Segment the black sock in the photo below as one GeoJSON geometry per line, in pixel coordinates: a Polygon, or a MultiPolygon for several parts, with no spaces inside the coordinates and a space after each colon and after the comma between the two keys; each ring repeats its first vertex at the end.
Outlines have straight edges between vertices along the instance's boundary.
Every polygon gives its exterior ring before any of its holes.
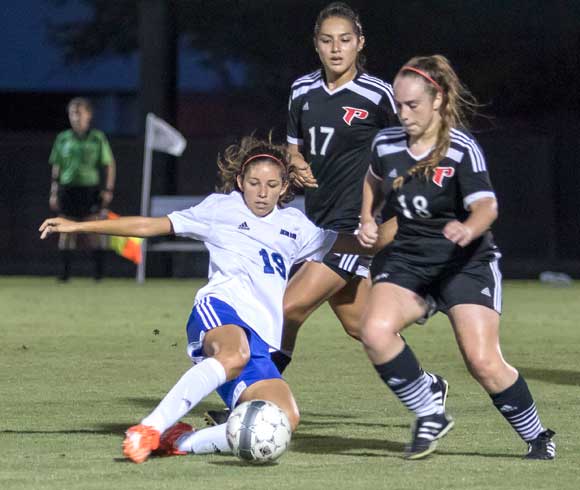
{"type": "Polygon", "coordinates": [[[60,252],[62,267],[61,273],[58,279],[62,281],[68,281],[70,277],[71,258],[72,252],[69,250],[61,250],[60,252]]]}
{"type": "Polygon", "coordinates": [[[374,366],[379,375],[383,381],[393,392],[397,397],[407,408],[415,413],[420,417],[435,414],[438,410],[433,400],[430,378],[426,377],[417,360],[413,352],[406,343],[400,354],[390,361],[383,364],[374,366]]]}
{"type": "Polygon", "coordinates": [[[281,375],[282,374],[291,361],[291,357],[287,355],[280,351],[275,351],[271,353],[271,359],[277,368],[281,375]]]}
{"type": "Polygon", "coordinates": [[[540,421],[535,404],[526,382],[520,374],[515,383],[502,392],[490,395],[494,405],[524,441],[530,441],[534,439],[544,430],[540,421]]]}
{"type": "Polygon", "coordinates": [[[102,279],[103,275],[103,262],[104,250],[93,250],[94,272],[94,280],[98,280],[102,279]]]}

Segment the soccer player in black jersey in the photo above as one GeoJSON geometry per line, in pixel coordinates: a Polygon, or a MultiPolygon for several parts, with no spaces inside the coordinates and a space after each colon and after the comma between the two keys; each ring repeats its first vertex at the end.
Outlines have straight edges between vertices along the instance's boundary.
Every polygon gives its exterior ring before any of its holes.
{"type": "MultiPolygon", "coordinates": [[[[397,123],[391,85],[367,73],[362,69],[361,52],[365,43],[362,26],[357,14],[345,3],[331,3],[320,12],[314,28],[314,44],[323,68],[299,78],[292,84],[288,112],[287,141],[297,175],[297,183],[304,188],[306,215],[319,226],[338,231],[354,231],[358,228],[362,185],[370,159],[370,145],[378,130],[397,123]]],[[[367,278],[370,259],[366,256],[330,253],[322,263],[310,262],[303,264],[290,281],[284,300],[285,319],[282,352],[273,356],[280,369],[284,369],[294,349],[298,329],[312,312],[327,301],[349,335],[358,339],[363,309],[368,299],[371,284],[367,278]]]]}
{"type": "Polygon", "coordinates": [[[501,275],[498,265],[500,255],[489,230],[497,215],[497,204],[482,151],[473,137],[463,129],[466,109],[475,109],[475,101],[463,86],[446,58],[436,56],[412,58],[399,72],[394,81],[394,95],[402,127],[384,129],[374,138],[372,160],[364,184],[359,240],[364,244],[374,243],[376,229],[374,204],[383,199],[396,211],[398,230],[393,242],[375,256],[371,270],[373,285],[360,336],[369,357],[383,381],[417,417],[407,455],[411,459],[419,459],[432,452],[438,440],[452,428],[454,422],[431,399],[429,387],[422,376],[420,367],[410,347],[401,340],[398,333],[424,313],[420,298],[429,293],[435,297],[441,310],[449,317],[468,370],[489,394],[495,406],[528,445],[527,459],[553,459],[555,455],[554,432],[545,428],[540,421],[532,396],[525,381],[518,371],[504,360],[499,343],[499,329],[501,305],[501,275]]]}

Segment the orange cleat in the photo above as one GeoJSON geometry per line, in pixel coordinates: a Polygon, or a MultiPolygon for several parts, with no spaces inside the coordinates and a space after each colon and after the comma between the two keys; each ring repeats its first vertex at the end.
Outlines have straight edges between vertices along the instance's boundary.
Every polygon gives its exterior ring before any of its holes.
{"type": "Polygon", "coordinates": [[[130,427],[126,432],[126,436],[123,442],[123,452],[126,457],[137,463],[141,463],[147,460],[151,452],[159,447],[160,437],[159,431],[149,426],[140,424],[130,427]]]}
{"type": "Polygon", "coordinates": [[[175,446],[176,440],[185,433],[196,431],[191,425],[182,422],[178,422],[163,433],[160,439],[158,452],[163,455],[169,456],[176,455],[184,455],[188,452],[178,450],[175,446]]]}

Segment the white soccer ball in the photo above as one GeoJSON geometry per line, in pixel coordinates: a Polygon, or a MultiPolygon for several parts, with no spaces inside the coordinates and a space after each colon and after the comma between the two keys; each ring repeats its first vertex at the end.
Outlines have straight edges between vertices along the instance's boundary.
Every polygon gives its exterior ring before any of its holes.
{"type": "Polygon", "coordinates": [[[281,456],[289,446],[291,438],[291,427],[287,416],[278,406],[271,402],[263,400],[252,400],[241,404],[234,409],[228,419],[226,431],[228,442],[234,454],[244,461],[258,464],[272,462],[281,456]]]}

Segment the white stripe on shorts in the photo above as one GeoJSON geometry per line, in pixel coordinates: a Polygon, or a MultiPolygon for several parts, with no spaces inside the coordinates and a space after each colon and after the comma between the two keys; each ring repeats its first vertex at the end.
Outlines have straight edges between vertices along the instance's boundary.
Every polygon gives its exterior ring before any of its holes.
{"type": "Polygon", "coordinates": [[[489,263],[492,274],[494,278],[494,292],[493,301],[494,309],[499,313],[501,313],[502,301],[502,275],[498,263],[497,259],[489,263]]]}
{"type": "Polygon", "coordinates": [[[209,297],[205,297],[197,306],[197,308],[205,328],[208,330],[216,327],[221,325],[220,319],[211,305],[209,297]]]}
{"type": "Polygon", "coordinates": [[[357,255],[348,254],[344,254],[341,258],[339,265],[340,268],[349,272],[352,272],[353,269],[359,256],[357,255]]]}

